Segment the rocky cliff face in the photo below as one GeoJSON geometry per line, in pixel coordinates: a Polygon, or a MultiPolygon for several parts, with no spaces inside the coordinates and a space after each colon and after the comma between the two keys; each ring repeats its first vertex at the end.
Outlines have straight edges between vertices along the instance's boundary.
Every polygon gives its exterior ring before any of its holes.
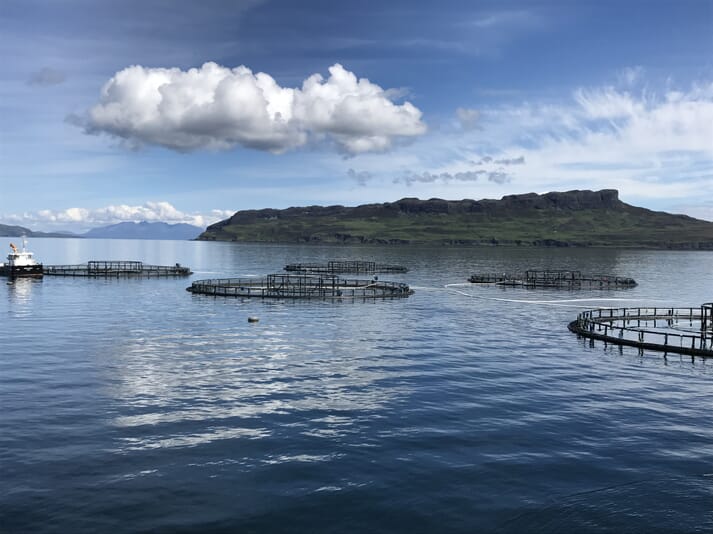
{"type": "MultiPolygon", "coordinates": [[[[553,209],[568,210],[591,209],[608,209],[619,208],[622,204],[618,198],[618,191],[613,190],[590,191],[586,190],[576,190],[567,192],[553,192],[540,195],[533,193],[505,196],[500,200],[471,200],[449,201],[438,199],[421,200],[414,198],[405,198],[392,204],[402,213],[468,213],[489,212],[493,213],[531,209],[553,209]]],[[[365,206],[359,206],[357,210],[365,206]]]]}
{"type": "Polygon", "coordinates": [[[491,200],[487,199],[478,201],[468,199],[452,201],[435,198],[424,200],[416,198],[404,198],[393,203],[369,204],[352,207],[337,205],[324,207],[320,206],[294,207],[281,210],[275,209],[245,210],[236,212],[231,218],[208,227],[208,232],[232,224],[242,224],[256,220],[285,219],[311,217],[350,217],[354,218],[393,217],[401,215],[483,213],[500,213],[511,212],[516,213],[522,210],[537,209],[575,210],[584,209],[611,209],[620,207],[623,203],[618,199],[618,191],[614,190],[591,191],[587,190],[575,190],[566,192],[553,192],[540,195],[533,193],[506,196],[499,200],[491,200]]]}
{"type": "Polygon", "coordinates": [[[273,209],[237,211],[231,218],[210,226],[198,239],[206,240],[246,241],[261,242],[393,244],[422,243],[448,245],[584,246],[623,246],[657,248],[713,248],[713,223],[632,206],[619,200],[617,190],[576,190],[566,192],[534,193],[506,196],[499,200],[457,200],[404,198],[395,202],[347,207],[341,205],[296,207],[281,210],[273,209]]]}
{"type": "Polygon", "coordinates": [[[564,192],[552,192],[540,195],[534,193],[518,195],[511,195],[503,197],[501,201],[484,201],[488,202],[495,202],[500,209],[566,209],[570,210],[593,209],[613,209],[621,207],[623,203],[618,199],[618,190],[603,190],[597,191],[579,190],[564,192]]]}

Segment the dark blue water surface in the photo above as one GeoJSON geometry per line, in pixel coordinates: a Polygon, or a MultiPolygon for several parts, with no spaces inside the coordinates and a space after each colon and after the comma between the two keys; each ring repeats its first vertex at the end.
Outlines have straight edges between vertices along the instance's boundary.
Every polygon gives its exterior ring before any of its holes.
{"type": "Polygon", "coordinates": [[[568,333],[566,326],[581,309],[600,306],[670,305],[693,306],[713,299],[713,253],[597,250],[474,248],[347,248],[186,242],[35,239],[30,247],[47,265],[101,259],[141,260],[147,263],[191,265],[192,279],[267,274],[290,262],[363,259],[407,265],[410,273],[380,278],[410,282],[417,292],[408,299],[360,302],[234,300],[194,295],[184,291],[191,279],[27,279],[0,288],[0,526],[2,532],[564,532],[713,532],[713,361],[593,344],[568,333]],[[474,272],[519,270],[527,268],[562,268],[635,277],[640,286],[626,291],[540,291],[462,286],[474,272]]]}

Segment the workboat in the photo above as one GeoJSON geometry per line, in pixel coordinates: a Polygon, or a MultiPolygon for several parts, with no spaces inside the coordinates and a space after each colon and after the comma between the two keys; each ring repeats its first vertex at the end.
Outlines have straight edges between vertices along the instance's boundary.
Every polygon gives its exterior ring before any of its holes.
{"type": "Polygon", "coordinates": [[[23,235],[22,242],[22,250],[18,252],[18,248],[14,244],[10,243],[10,247],[12,251],[7,257],[6,263],[0,263],[0,275],[12,277],[43,277],[43,265],[35,260],[32,252],[27,251],[27,241],[23,235]]]}

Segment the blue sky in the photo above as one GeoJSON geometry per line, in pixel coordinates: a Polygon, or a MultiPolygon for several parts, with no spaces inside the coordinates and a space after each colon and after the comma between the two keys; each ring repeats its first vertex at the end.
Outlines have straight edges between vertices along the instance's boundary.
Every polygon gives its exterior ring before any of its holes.
{"type": "Polygon", "coordinates": [[[616,188],[627,203],[713,220],[713,0],[645,1],[370,1],[357,2],[269,0],[201,1],[4,0],[0,13],[0,52],[4,58],[0,88],[0,223],[19,224],[38,230],[76,230],[128,220],[158,220],[206,225],[240,209],[395,201],[401,197],[498,198],[508,194],[559,190],[616,188]]]}

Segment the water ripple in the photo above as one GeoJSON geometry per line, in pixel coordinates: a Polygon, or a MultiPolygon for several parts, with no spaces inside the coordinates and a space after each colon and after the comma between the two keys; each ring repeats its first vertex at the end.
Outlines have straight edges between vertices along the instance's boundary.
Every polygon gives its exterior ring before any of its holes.
{"type": "MultiPolygon", "coordinates": [[[[608,346],[578,339],[565,329],[581,306],[667,300],[675,295],[677,305],[697,305],[703,287],[713,287],[713,273],[695,270],[711,253],[567,250],[370,248],[339,249],[346,256],[378,255],[384,262],[410,265],[410,273],[398,276],[418,289],[410,299],[353,303],[232,300],[186,294],[186,280],[99,280],[49,279],[0,287],[0,315],[5,329],[0,367],[0,529],[12,532],[258,531],[559,532],[703,532],[712,531],[713,398],[711,361],[608,346]],[[634,274],[640,285],[629,292],[536,292],[506,288],[474,288],[464,282],[475,271],[518,270],[524,263],[533,268],[561,265],[584,271],[634,274]]],[[[235,245],[186,242],[166,245],[152,263],[184,263],[219,276],[269,272],[289,261],[324,262],[335,252],[331,247],[235,245]]],[[[60,240],[40,240],[44,257],[71,263],[87,259],[63,257],[60,240]]],[[[145,249],[116,251],[131,257],[145,249]]]]}

